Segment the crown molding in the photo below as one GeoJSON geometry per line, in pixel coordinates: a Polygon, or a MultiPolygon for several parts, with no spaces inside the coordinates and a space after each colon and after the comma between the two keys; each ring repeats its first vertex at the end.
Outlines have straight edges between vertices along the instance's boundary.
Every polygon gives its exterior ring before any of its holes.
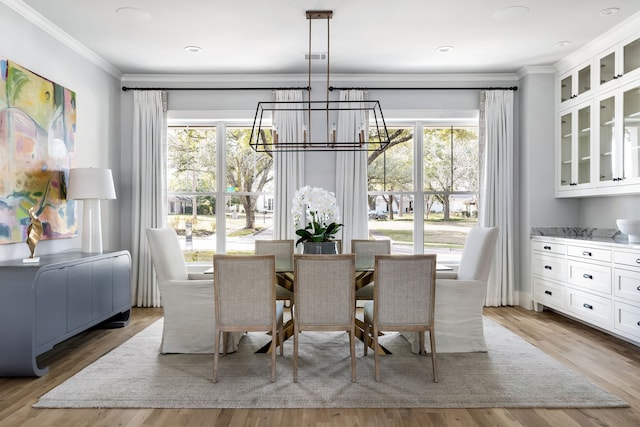
{"type": "Polygon", "coordinates": [[[22,16],[37,27],[51,36],[81,56],[97,66],[117,79],[121,78],[122,72],[91,50],[64,31],[26,4],[21,0],[0,0],[1,4],[2,3],[22,16]]]}

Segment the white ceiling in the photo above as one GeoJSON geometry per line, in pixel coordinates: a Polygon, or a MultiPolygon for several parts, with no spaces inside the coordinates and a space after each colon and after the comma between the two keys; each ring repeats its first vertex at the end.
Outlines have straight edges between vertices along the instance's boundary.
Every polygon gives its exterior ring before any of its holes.
{"type": "MultiPolygon", "coordinates": [[[[109,0],[0,0],[9,5],[36,10],[35,20],[57,31],[57,27],[124,74],[282,74],[307,72],[307,63],[303,56],[309,49],[309,23],[304,13],[308,10],[332,10],[330,64],[332,73],[378,74],[383,73],[512,73],[526,66],[544,66],[553,64],[640,11],[640,0],[407,0],[109,0]],[[526,14],[499,19],[494,16],[498,12],[514,5],[529,8],[526,14]],[[138,16],[115,13],[118,8],[140,8],[138,16]],[[600,16],[600,10],[614,7],[619,9],[614,15],[600,16]],[[189,45],[201,46],[201,53],[188,53],[184,48],[189,45]],[[444,45],[455,47],[452,52],[440,53],[435,50],[444,45]],[[562,41],[571,41],[569,45],[561,47],[555,45],[562,41]]],[[[326,20],[313,20],[312,52],[326,52],[326,20]]]]}

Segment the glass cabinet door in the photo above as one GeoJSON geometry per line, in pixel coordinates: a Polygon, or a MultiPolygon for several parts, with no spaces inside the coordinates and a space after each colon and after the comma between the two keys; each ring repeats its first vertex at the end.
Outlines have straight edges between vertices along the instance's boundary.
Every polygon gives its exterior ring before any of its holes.
{"type": "Polygon", "coordinates": [[[639,86],[623,92],[623,162],[622,166],[623,172],[623,177],[627,179],[640,177],[640,86],[639,86]]]}
{"type": "Polygon", "coordinates": [[[623,53],[624,57],[623,62],[623,69],[624,75],[640,68],[640,38],[639,38],[625,45],[623,49],[623,53]]]}
{"type": "Polygon", "coordinates": [[[616,78],[615,61],[616,57],[615,52],[611,52],[611,53],[601,58],[600,59],[600,73],[599,77],[600,85],[602,85],[616,78]]]}
{"type": "Polygon", "coordinates": [[[572,114],[569,113],[562,116],[560,126],[561,133],[560,152],[560,186],[563,187],[572,185],[572,128],[572,114]]]}
{"type": "Polygon", "coordinates": [[[577,172],[578,184],[587,184],[591,182],[591,106],[587,106],[578,110],[578,123],[577,144],[578,156],[577,160],[578,170],[577,172]]]}
{"type": "Polygon", "coordinates": [[[615,96],[601,100],[599,104],[599,180],[600,182],[613,180],[614,165],[615,159],[615,96]]]}
{"type": "Polygon", "coordinates": [[[578,96],[590,90],[591,88],[591,67],[592,66],[588,65],[578,71],[578,96]]]}
{"type": "Polygon", "coordinates": [[[561,102],[564,102],[572,98],[572,75],[570,75],[561,80],[561,87],[560,92],[561,98],[561,102]]]}

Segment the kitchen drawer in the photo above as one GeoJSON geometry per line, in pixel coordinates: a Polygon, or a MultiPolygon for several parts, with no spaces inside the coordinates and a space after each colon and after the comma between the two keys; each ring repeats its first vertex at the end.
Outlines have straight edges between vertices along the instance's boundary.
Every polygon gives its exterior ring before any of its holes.
{"type": "Polygon", "coordinates": [[[567,261],[563,258],[539,254],[532,254],[532,274],[545,278],[561,281],[566,281],[565,267],[567,261]]]}
{"type": "Polygon", "coordinates": [[[614,262],[618,264],[622,264],[630,266],[634,266],[640,268],[640,252],[631,252],[615,250],[614,253],[614,262]]]}
{"type": "Polygon", "coordinates": [[[615,268],[614,271],[614,295],[617,297],[624,298],[636,303],[640,304],[640,270],[636,271],[632,271],[623,269],[615,268]]]}
{"type": "Polygon", "coordinates": [[[581,258],[586,260],[590,260],[606,262],[611,262],[612,258],[612,253],[611,249],[597,248],[581,246],[567,245],[567,255],[569,256],[581,258]]]}
{"type": "Polygon", "coordinates": [[[531,250],[562,255],[566,255],[566,245],[564,244],[552,242],[547,242],[532,240],[531,243],[531,250]]]}
{"type": "Polygon", "coordinates": [[[614,329],[631,336],[636,340],[640,340],[640,308],[635,306],[616,301],[614,303],[615,316],[614,323],[614,329]]]}
{"type": "Polygon", "coordinates": [[[553,308],[561,310],[565,310],[565,289],[563,285],[547,281],[533,277],[534,300],[538,303],[553,308]]]}
{"type": "Polygon", "coordinates": [[[567,263],[567,280],[569,284],[583,288],[590,291],[597,291],[610,295],[612,290],[612,274],[611,267],[582,262],[569,260],[567,263]]]}
{"type": "Polygon", "coordinates": [[[611,299],[606,298],[569,287],[567,287],[567,308],[568,312],[584,320],[606,328],[613,328],[613,305],[611,299]]]}

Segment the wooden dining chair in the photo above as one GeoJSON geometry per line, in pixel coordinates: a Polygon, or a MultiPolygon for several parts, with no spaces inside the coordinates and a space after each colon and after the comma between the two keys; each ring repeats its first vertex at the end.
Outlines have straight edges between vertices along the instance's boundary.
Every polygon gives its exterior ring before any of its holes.
{"type": "Polygon", "coordinates": [[[349,335],[351,362],[352,382],[356,382],[355,323],[355,256],[351,254],[339,255],[294,255],[294,339],[293,362],[293,380],[297,383],[298,375],[298,360],[299,332],[304,331],[347,331],[349,335]]]}
{"type": "MultiPolygon", "coordinates": [[[[283,303],[276,300],[275,255],[214,255],[213,261],[214,267],[214,298],[216,319],[215,332],[215,348],[219,348],[219,341],[223,333],[225,342],[228,332],[239,332],[266,331],[271,333],[274,338],[278,335],[283,344],[282,326],[283,322],[283,303]]],[[[271,382],[275,382],[276,367],[275,350],[276,340],[272,338],[271,349],[271,382]]],[[[216,351],[214,358],[212,382],[217,382],[218,364],[219,355],[216,351]]]]}
{"type": "MultiPolygon", "coordinates": [[[[375,284],[373,301],[364,304],[364,313],[365,333],[368,337],[370,332],[374,343],[375,377],[376,381],[381,381],[380,366],[380,357],[378,349],[378,338],[381,331],[415,331],[419,333],[420,345],[420,354],[425,354],[425,332],[429,332],[432,359],[433,381],[438,382],[436,359],[436,346],[434,330],[434,315],[436,284],[436,254],[424,254],[422,255],[375,255],[375,265],[374,280],[375,284]]],[[[367,355],[367,346],[364,346],[364,354],[367,355]]]]}
{"type": "MultiPolygon", "coordinates": [[[[351,249],[355,256],[355,262],[356,270],[374,269],[374,263],[375,255],[381,255],[390,254],[391,251],[390,240],[375,240],[353,239],[351,242],[351,249]]],[[[356,290],[355,296],[356,300],[373,300],[373,290],[375,281],[370,283],[369,283],[356,290]]]]}

